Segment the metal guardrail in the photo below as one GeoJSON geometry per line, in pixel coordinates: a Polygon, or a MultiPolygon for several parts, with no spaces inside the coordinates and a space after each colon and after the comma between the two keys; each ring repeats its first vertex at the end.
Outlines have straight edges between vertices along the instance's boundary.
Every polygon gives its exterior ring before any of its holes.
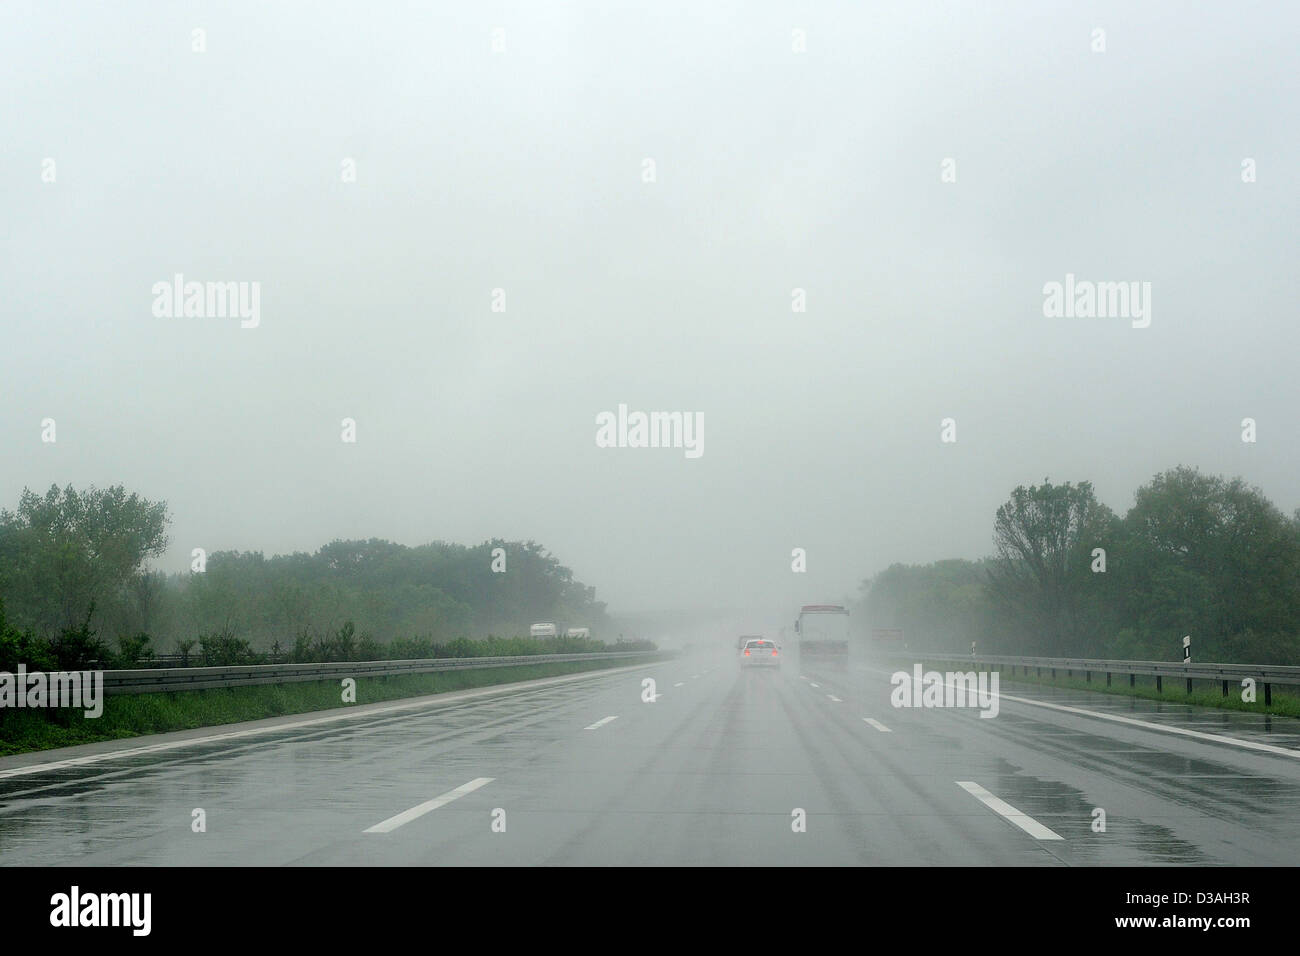
{"type": "Polygon", "coordinates": [[[937,662],[963,662],[978,669],[981,665],[1010,666],[1013,677],[1021,667],[1027,677],[1032,667],[1040,677],[1045,669],[1053,679],[1062,670],[1068,678],[1079,671],[1089,683],[1093,674],[1104,675],[1108,687],[1113,675],[1128,675],[1132,687],[1137,676],[1155,676],[1157,691],[1163,692],[1163,679],[1167,677],[1185,679],[1188,692],[1192,691],[1194,680],[1213,680],[1221,682],[1223,695],[1227,696],[1229,683],[1238,684],[1248,677],[1263,685],[1265,705],[1271,704],[1271,689],[1273,684],[1300,686],[1300,666],[1250,664],[1192,663],[1173,662],[1003,656],[978,654],[974,656],[946,653],[912,652],[908,656],[921,660],[933,660],[937,662]]]}
{"type": "Polygon", "coordinates": [[[324,680],[335,678],[427,673],[441,671],[556,663],[643,658],[658,653],[650,651],[565,654],[545,654],[498,657],[471,657],[380,661],[250,665],[211,667],[145,668],[104,671],[104,692],[110,695],[205,689],[324,680]]]}

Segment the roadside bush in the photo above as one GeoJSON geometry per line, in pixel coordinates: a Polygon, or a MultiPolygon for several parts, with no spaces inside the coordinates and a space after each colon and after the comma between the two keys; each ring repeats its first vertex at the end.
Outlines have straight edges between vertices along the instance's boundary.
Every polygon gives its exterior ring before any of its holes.
{"type": "Polygon", "coordinates": [[[374,637],[368,634],[364,634],[358,643],[356,660],[363,661],[372,661],[384,659],[384,649],[374,637]]]}
{"type": "Polygon", "coordinates": [[[432,640],[427,637],[395,638],[387,647],[386,659],[395,660],[405,660],[428,659],[434,656],[432,640]]]}
{"type": "Polygon", "coordinates": [[[105,643],[95,638],[96,630],[90,628],[89,623],[94,613],[93,602],[81,626],[64,628],[49,647],[56,665],[53,669],[67,671],[88,669],[93,665],[102,665],[111,661],[113,655],[105,643]]]}
{"type": "Polygon", "coordinates": [[[23,664],[30,670],[58,670],[57,661],[49,641],[29,632],[19,630],[8,624],[5,613],[3,599],[0,599],[0,669],[11,673],[15,672],[19,663],[23,664]]]}
{"type": "Polygon", "coordinates": [[[265,663],[265,656],[255,652],[248,641],[236,637],[228,631],[210,635],[202,635],[198,638],[201,666],[232,666],[265,663]]]}
{"type": "Polygon", "coordinates": [[[291,663],[311,663],[316,661],[309,629],[304,628],[296,635],[293,648],[290,654],[291,663]]]}
{"type": "Polygon", "coordinates": [[[110,665],[115,668],[128,669],[133,669],[145,666],[156,656],[151,644],[151,639],[148,634],[141,632],[133,636],[120,635],[118,638],[119,652],[113,656],[110,665]]]}

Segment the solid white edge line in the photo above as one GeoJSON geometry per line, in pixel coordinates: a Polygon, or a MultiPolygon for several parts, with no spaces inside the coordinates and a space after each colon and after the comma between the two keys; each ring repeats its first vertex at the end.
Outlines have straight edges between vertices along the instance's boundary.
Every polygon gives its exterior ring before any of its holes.
{"type": "Polygon", "coordinates": [[[1050,829],[994,795],[977,783],[970,781],[955,781],[958,785],[993,810],[1035,838],[1041,840],[1063,840],[1064,838],[1050,829]]]}
{"type": "Polygon", "coordinates": [[[871,726],[881,732],[892,732],[890,728],[887,727],[882,723],[874,718],[864,717],[863,720],[871,726]]]}
{"type": "Polygon", "coordinates": [[[593,730],[597,729],[619,718],[617,714],[612,716],[608,716],[584,728],[584,730],[593,730]]]}
{"type": "Polygon", "coordinates": [[[363,833],[387,833],[438,808],[454,801],[492,782],[494,778],[480,777],[460,786],[433,799],[420,804],[366,829],[363,833]]]}
{"type": "Polygon", "coordinates": [[[510,684],[499,684],[473,690],[444,692],[401,701],[385,706],[375,707],[365,704],[366,710],[339,709],[325,716],[261,727],[191,738],[24,765],[0,770],[0,779],[28,775],[146,754],[202,745],[218,741],[231,740],[349,720],[365,719],[403,711],[430,708],[496,694],[504,696],[550,686],[640,669],[645,664],[621,667],[521,682],[512,688],[510,684]]]}
{"type": "Polygon", "coordinates": [[[1300,759],[1300,751],[1252,741],[1178,727],[1158,725],[1148,721],[1139,720],[1122,716],[1007,695],[997,694],[1002,699],[1135,726],[1149,730],[1165,732],[1210,741],[1229,744],[1244,748],[1300,759]]]}
{"type": "MultiPolygon", "coordinates": [[[[1178,727],[1168,726],[1112,714],[999,693],[991,695],[999,699],[1041,707],[1134,726],[1151,731],[1168,733],[1237,746],[1243,748],[1300,759],[1300,751],[1283,747],[1178,727]]],[[[866,668],[871,672],[885,674],[892,673],[876,668],[866,668]]],[[[945,687],[954,685],[944,684],[945,687]]]]}

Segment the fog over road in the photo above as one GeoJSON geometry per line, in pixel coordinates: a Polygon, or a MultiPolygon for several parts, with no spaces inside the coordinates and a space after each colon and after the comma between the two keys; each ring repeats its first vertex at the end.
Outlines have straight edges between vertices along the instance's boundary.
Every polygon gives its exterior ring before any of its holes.
{"type": "Polygon", "coordinates": [[[551,679],[358,708],[0,759],[0,863],[7,865],[685,864],[762,865],[848,864],[1035,865],[1292,864],[1300,853],[1300,722],[1081,692],[1005,684],[996,718],[981,719],[977,709],[901,709],[890,706],[889,666],[861,662],[839,677],[798,670],[739,672],[731,653],[719,652],[593,675],[551,679]],[[1206,737],[1163,732],[1162,725],[1283,749],[1256,751],[1206,737]],[[191,832],[195,808],[206,813],[206,833],[191,832]],[[657,700],[643,702],[643,679],[654,678],[657,700]],[[1106,811],[1106,832],[1094,832],[1095,807],[1106,811]],[[806,811],[806,832],[794,832],[795,809],[806,811]],[[1122,716],[1145,724],[1107,720],[1093,714],[1122,716]]]}

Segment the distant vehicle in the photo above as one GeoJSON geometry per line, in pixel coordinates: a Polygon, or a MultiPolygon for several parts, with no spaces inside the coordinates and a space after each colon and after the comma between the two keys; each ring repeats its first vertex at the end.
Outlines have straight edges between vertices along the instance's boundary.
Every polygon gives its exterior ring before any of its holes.
{"type": "Polygon", "coordinates": [[[751,639],[746,641],[741,652],[740,661],[742,668],[753,667],[780,667],[780,661],[779,650],[775,642],[762,639],[751,639]]]}
{"type": "Polygon", "coordinates": [[[762,635],[754,635],[742,635],[738,637],[736,646],[738,650],[743,650],[747,642],[753,640],[762,640],[762,635]]]}
{"type": "Polygon", "coordinates": [[[900,648],[904,646],[904,632],[902,628],[873,628],[872,633],[872,645],[895,648],[900,648]]]}
{"type": "Polygon", "coordinates": [[[535,638],[556,637],[558,633],[555,623],[536,623],[530,626],[530,637],[535,638]]]}
{"type": "Polygon", "coordinates": [[[802,607],[795,626],[801,663],[822,661],[839,665],[847,664],[849,652],[849,611],[840,605],[807,605],[802,607]]]}
{"type": "Polygon", "coordinates": [[[574,628],[568,628],[566,632],[566,636],[572,638],[590,638],[590,629],[587,627],[576,627],[574,628]]]}

